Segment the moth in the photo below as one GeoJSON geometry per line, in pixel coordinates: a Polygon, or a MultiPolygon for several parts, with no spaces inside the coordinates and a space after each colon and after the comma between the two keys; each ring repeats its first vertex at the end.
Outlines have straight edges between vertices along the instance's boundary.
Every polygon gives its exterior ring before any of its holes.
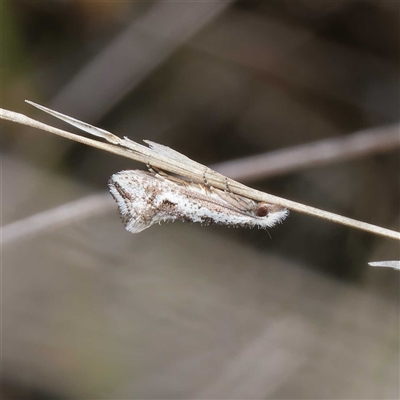
{"type": "Polygon", "coordinates": [[[244,227],[251,228],[257,226],[261,228],[273,227],[277,223],[281,222],[288,216],[288,210],[280,206],[255,201],[199,183],[190,182],[163,174],[138,170],[128,170],[113,174],[108,183],[110,192],[118,204],[120,214],[126,229],[132,233],[138,233],[154,224],[164,222],[173,222],[179,220],[184,222],[201,223],[202,225],[221,224],[233,227],[244,227]]]}
{"type": "Polygon", "coordinates": [[[154,169],[149,166],[149,172],[138,170],[121,171],[111,176],[108,185],[111,194],[116,201],[123,221],[127,230],[133,233],[138,233],[156,223],[177,221],[198,222],[204,225],[214,224],[221,224],[233,227],[244,227],[251,228],[256,226],[265,229],[283,221],[290,212],[284,207],[263,202],[258,202],[231,192],[226,178],[226,190],[217,189],[207,183],[206,174],[211,170],[205,166],[166,146],[145,140],[149,147],[141,145],[125,137],[121,138],[109,132],[32,102],[26,101],[30,104],[74,126],[95,136],[103,138],[116,147],[121,147],[140,156],[141,161],[157,153],[159,158],[184,166],[185,170],[196,171],[198,177],[202,173],[204,178],[202,182],[185,180],[154,169]]]}

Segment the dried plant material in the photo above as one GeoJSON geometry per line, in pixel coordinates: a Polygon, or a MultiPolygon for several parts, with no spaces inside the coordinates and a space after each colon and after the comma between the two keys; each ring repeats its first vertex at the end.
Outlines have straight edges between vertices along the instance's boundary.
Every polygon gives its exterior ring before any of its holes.
{"type": "Polygon", "coordinates": [[[215,171],[165,146],[148,141],[150,147],[143,146],[127,138],[119,139],[116,135],[31,102],[28,103],[85,131],[91,133],[95,130],[95,135],[113,143],[104,143],[49,126],[20,114],[0,109],[0,118],[12,121],[36,128],[85,144],[144,163],[151,166],[187,179],[192,182],[203,183],[210,187],[224,191],[228,189],[232,194],[241,196],[247,199],[278,206],[310,215],[330,221],[400,241],[400,233],[395,231],[359,221],[312,207],[250,188],[215,171]]]}
{"type": "Polygon", "coordinates": [[[251,228],[256,226],[260,228],[272,227],[277,223],[282,222],[288,214],[288,210],[282,207],[252,200],[201,184],[189,182],[163,174],[138,170],[120,171],[111,177],[108,185],[111,193],[118,205],[121,217],[127,230],[132,233],[138,233],[156,223],[180,221],[187,222],[197,222],[203,225],[220,224],[232,227],[240,227],[251,228]]]}
{"type": "Polygon", "coordinates": [[[400,270],[400,261],[379,261],[375,262],[371,262],[367,263],[371,266],[376,267],[386,267],[396,269],[396,270],[400,270]]]}

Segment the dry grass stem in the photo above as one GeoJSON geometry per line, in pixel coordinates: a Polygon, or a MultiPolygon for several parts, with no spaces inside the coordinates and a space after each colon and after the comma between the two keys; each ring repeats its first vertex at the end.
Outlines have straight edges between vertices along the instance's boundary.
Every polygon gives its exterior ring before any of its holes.
{"type": "Polygon", "coordinates": [[[213,170],[165,146],[148,141],[149,147],[144,146],[125,138],[121,139],[111,133],[34,103],[28,102],[40,109],[77,127],[96,136],[103,138],[112,143],[104,143],[49,126],[18,113],[0,109],[0,118],[39,129],[85,144],[150,165],[160,169],[183,177],[193,181],[202,182],[206,181],[211,186],[224,190],[228,187],[232,193],[246,197],[256,201],[261,201],[282,206],[292,210],[321,218],[330,221],[400,241],[400,233],[395,231],[376,226],[322,210],[256,190],[248,187],[213,170]]]}
{"type": "Polygon", "coordinates": [[[399,261],[393,260],[395,261],[383,261],[371,262],[367,263],[371,266],[376,267],[385,267],[392,268],[398,270],[400,270],[400,261],[399,261]]]}

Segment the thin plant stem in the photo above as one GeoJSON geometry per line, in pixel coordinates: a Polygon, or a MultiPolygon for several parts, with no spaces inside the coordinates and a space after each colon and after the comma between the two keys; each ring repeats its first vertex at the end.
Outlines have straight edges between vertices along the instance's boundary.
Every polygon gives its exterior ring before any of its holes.
{"type": "Polygon", "coordinates": [[[65,138],[97,148],[156,167],[167,172],[173,173],[193,181],[202,182],[206,181],[208,185],[224,190],[228,187],[231,192],[256,201],[261,201],[282,206],[292,210],[340,224],[396,240],[400,242],[400,233],[395,231],[356,220],[326,211],[253,189],[223,175],[167,147],[150,142],[150,148],[125,138],[122,139],[109,132],[31,102],[28,102],[40,109],[81,129],[104,139],[112,143],[105,143],[77,135],[39,122],[21,114],[6,110],[0,108],[0,118],[49,132],[65,138]]]}

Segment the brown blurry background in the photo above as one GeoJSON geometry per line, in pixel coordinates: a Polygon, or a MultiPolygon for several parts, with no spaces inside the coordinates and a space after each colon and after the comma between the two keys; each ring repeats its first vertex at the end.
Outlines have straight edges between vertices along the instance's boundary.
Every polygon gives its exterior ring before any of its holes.
{"type": "MultiPolygon", "coordinates": [[[[136,236],[125,232],[115,205],[111,211],[53,226],[32,236],[22,236],[2,246],[2,354],[3,398],[95,398],[114,399],[155,398],[284,399],[390,399],[399,398],[399,272],[368,267],[368,261],[400,258],[398,243],[293,212],[283,224],[268,231],[231,229],[177,223],[153,227],[136,236]]],[[[143,1],[1,2],[1,106],[62,128],[66,125],[24,103],[25,98],[137,141],[148,139],[165,144],[207,165],[376,128],[382,134],[399,119],[399,3],[386,1],[227,1],[193,2],[143,1]]],[[[2,122],[2,226],[97,192],[104,192],[109,175],[122,169],[145,168],[141,164],[15,124],[2,122]]],[[[276,195],[399,231],[399,150],[395,150],[296,170],[267,178],[248,179],[242,182],[276,195]]]]}

